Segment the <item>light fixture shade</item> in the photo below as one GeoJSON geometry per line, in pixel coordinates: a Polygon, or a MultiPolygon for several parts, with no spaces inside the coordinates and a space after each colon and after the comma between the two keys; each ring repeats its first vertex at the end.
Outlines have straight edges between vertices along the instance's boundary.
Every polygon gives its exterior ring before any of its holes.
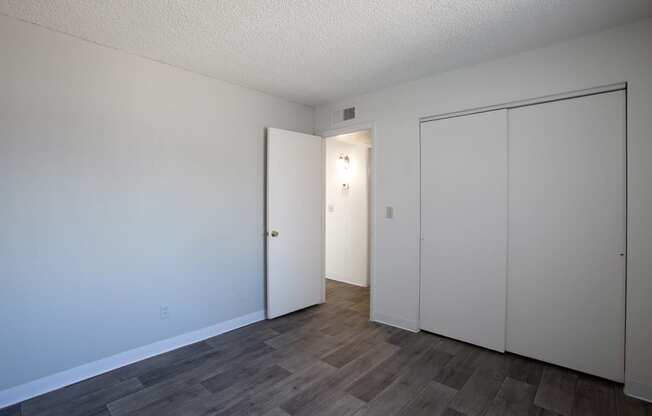
{"type": "Polygon", "coordinates": [[[342,153],[339,157],[338,162],[340,165],[342,169],[349,169],[350,165],[350,159],[348,155],[342,155],[342,153]]]}
{"type": "Polygon", "coordinates": [[[342,183],[342,191],[348,191],[350,184],[350,179],[351,173],[349,170],[351,161],[348,155],[340,154],[338,161],[338,165],[339,175],[341,179],[342,183]]]}

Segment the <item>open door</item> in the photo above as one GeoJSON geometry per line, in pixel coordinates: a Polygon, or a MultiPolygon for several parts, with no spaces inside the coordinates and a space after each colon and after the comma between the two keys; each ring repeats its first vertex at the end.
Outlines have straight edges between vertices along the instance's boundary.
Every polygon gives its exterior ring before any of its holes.
{"type": "Polygon", "coordinates": [[[323,146],[321,137],[273,128],[267,130],[267,141],[266,164],[267,168],[266,197],[266,246],[267,318],[271,319],[324,301],[323,254],[324,237],[323,232],[324,199],[323,180],[323,146]]]}

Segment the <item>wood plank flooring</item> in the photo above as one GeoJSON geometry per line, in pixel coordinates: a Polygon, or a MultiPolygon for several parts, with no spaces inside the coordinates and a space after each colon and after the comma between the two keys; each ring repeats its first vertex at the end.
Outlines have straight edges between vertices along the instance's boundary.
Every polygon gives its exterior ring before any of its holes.
{"type": "Polygon", "coordinates": [[[2,410],[0,416],[153,416],[178,415],[199,416],[254,415],[268,416],[371,415],[431,416],[562,415],[652,416],[652,405],[624,396],[620,385],[565,369],[510,354],[501,354],[424,332],[417,334],[368,321],[369,290],[328,280],[327,287],[327,303],[269,321],[260,322],[220,336],[133,364],[2,410]]]}

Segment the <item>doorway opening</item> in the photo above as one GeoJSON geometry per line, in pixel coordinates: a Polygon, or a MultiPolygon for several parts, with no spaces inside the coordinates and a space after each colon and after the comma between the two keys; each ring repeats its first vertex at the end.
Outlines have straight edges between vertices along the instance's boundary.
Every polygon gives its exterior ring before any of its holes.
{"type": "Polygon", "coordinates": [[[325,262],[324,269],[326,281],[326,303],[354,303],[357,309],[369,316],[369,297],[371,278],[371,232],[372,228],[371,215],[372,201],[371,196],[372,142],[372,129],[365,129],[326,137],[325,144],[325,246],[325,262]]]}

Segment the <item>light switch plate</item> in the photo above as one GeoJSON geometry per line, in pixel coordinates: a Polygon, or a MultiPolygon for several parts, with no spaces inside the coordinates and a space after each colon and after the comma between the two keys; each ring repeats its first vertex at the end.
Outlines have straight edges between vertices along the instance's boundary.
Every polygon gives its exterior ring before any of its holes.
{"type": "Polygon", "coordinates": [[[393,207],[389,206],[386,207],[386,212],[385,217],[388,219],[392,219],[394,214],[393,211],[393,207]]]}

